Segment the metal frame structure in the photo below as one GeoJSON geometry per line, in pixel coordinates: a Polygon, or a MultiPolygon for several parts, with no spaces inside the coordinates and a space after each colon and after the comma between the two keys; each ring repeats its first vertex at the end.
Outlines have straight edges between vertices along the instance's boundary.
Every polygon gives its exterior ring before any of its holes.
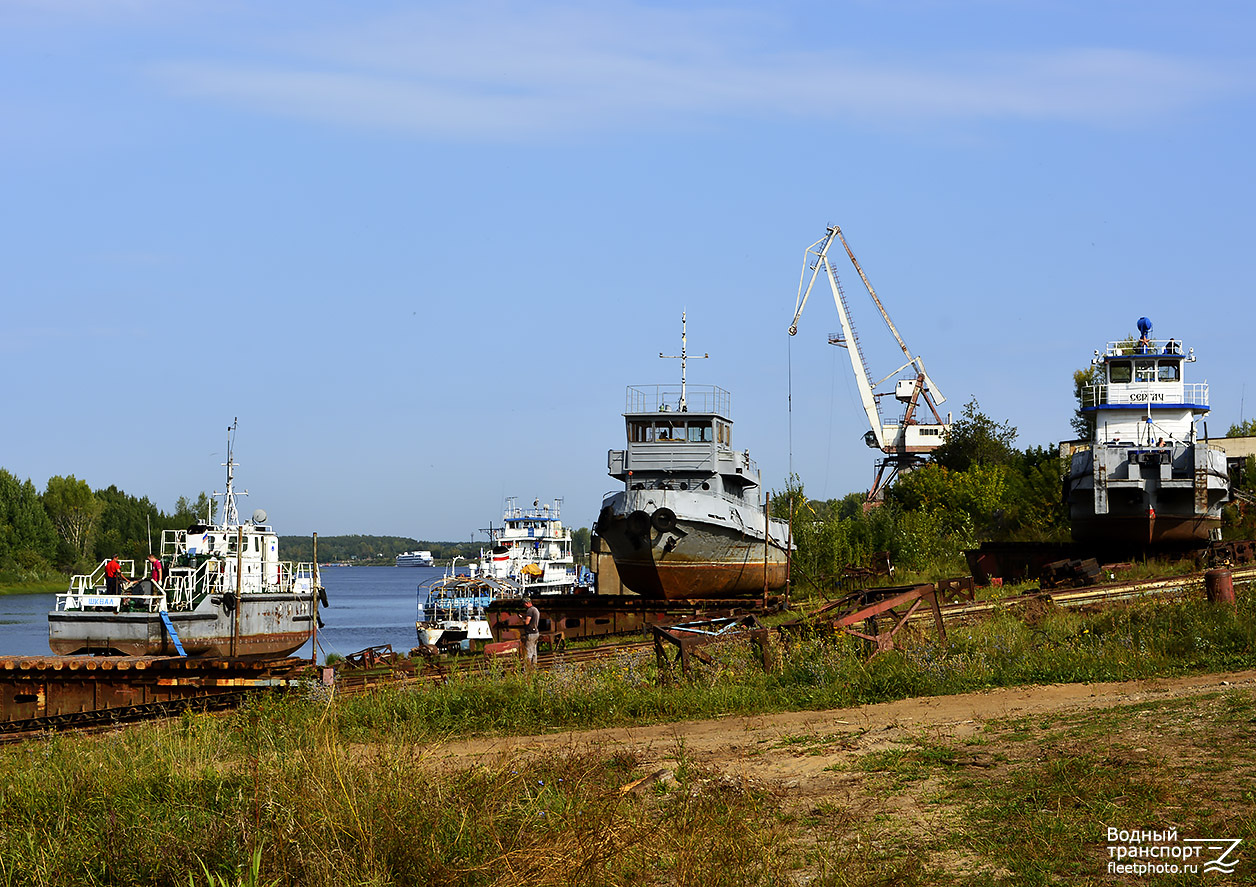
{"type": "Polygon", "coordinates": [[[943,420],[936,407],[946,399],[929,376],[920,356],[912,354],[842,234],[839,226],[828,227],[826,235],[806,249],[794,316],[789,329],[790,336],[796,335],[798,321],[822,270],[831,288],[843,332],[830,334],[829,342],[847,350],[871,430],[865,441],[886,455],[878,461],[876,477],[868,496],[869,502],[877,500],[898,473],[923,463],[929,453],[945,441],[951,422],[943,420]],[[876,382],[870,381],[868,365],[852,320],[848,303],[838,275],[829,257],[829,251],[835,239],[840,241],[878,311],[907,361],[876,382]],[[882,418],[879,398],[891,394],[905,406],[904,416],[896,423],[886,424],[882,418]],[[931,413],[933,421],[923,423],[914,418],[922,403],[931,413]],[[896,379],[893,392],[876,392],[877,388],[892,379],[896,379]],[[915,371],[908,377],[899,377],[906,370],[915,371]]]}
{"type": "Polygon", "coordinates": [[[747,616],[703,620],[666,626],[653,625],[654,646],[661,682],[669,682],[674,675],[674,666],[679,663],[682,675],[690,675],[692,658],[710,665],[712,659],[699,648],[713,644],[746,639],[758,646],[765,670],[768,666],[767,639],[768,630],[752,614],[747,616]]]}

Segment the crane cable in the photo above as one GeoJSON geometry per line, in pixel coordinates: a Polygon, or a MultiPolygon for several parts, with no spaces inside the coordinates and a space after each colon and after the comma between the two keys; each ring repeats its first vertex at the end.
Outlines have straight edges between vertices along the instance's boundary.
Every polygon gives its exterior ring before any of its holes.
{"type": "Polygon", "coordinates": [[[793,447],[792,422],[792,336],[787,336],[787,409],[788,459],[789,479],[792,483],[793,473],[793,447]]]}

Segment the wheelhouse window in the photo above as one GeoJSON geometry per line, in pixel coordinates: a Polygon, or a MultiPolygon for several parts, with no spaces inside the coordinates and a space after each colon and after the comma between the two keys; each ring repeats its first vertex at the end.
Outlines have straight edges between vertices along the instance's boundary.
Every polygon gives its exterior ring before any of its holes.
{"type": "Polygon", "coordinates": [[[1135,381],[1140,382],[1150,382],[1155,381],[1156,375],[1156,362],[1153,360],[1140,360],[1135,362],[1135,381]]]}
{"type": "Polygon", "coordinates": [[[1119,384],[1132,382],[1132,363],[1129,361],[1113,361],[1108,364],[1109,382],[1119,384]]]}
{"type": "Polygon", "coordinates": [[[1180,380],[1180,362],[1175,360],[1162,360],[1158,362],[1158,372],[1157,379],[1161,382],[1176,382],[1180,380]]]}
{"type": "Polygon", "coordinates": [[[699,421],[689,422],[682,420],[654,420],[652,421],[632,421],[628,426],[630,442],[646,442],[671,441],[694,442],[712,442],[714,432],[711,423],[699,421]]]}

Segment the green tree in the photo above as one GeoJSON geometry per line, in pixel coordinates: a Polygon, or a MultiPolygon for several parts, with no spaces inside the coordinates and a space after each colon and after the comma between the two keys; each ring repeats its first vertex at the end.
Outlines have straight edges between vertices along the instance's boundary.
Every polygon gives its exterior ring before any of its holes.
{"type": "Polygon", "coordinates": [[[1075,370],[1073,374],[1074,388],[1074,394],[1077,405],[1071,423],[1072,428],[1077,438],[1089,441],[1093,440],[1096,428],[1096,414],[1092,412],[1083,412],[1081,408],[1084,404],[1084,396],[1088,389],[1101,383],[1103,378],[1102,367],[1094,364],[1084,369],[1075,370]]]}
{"type": "Polygon", "coordinates": [[[26,567],[49,567],[56,554],[57,534],[44,508],[37,489],[29,479],[23,482],[6,470],[0,468],[0,567],[11,563],[26,567]]]}
{"type": "Polygon", "coordinates": [[[1009,464],[1016,460],[1016,451],[1013,445],[1017,435],[1016,428],[1007,423],[998,423],[980,411],[975,397],[966,404],[960,418],[953,423],[943,444],[933,451],[932,462],[954,471],[965,471],[974,465],[988,465],[1009,464]]]}
{"type": "Polygon", "coordinates": [[[1256,419],[1251,419],[1232,425],[1231,425],[1225,436],[1229,438],[1256,436],[1256,419]]]}
{"type": "Polygon", "coordinates": [[[94,558],[98,561],[110,556],[118,556],[139,560],[151,551],[159,551],[162,530],[170,524],[170,520],[148,498],[138,499],[112,486],[94,493],[103,506],[93,541],[94,558]]]}
{"type": "Polygon", "coordinates": [[[217,505],[207,493],[201,491],[194,501],[180,495],[176,502],[175,512],[168,521],[175,527],[185,529],[195,524],[206,522],[212,523],[217,505]]]}
{"type": "Polygon", "coordinates": [[[585,526],[572,531],[572,549],[574,560],[578,563],[584,563],[587,559],[591,545],[591,530],[585,526]]]}
{"type": "Polygon", "coordinates": [[[66,477],[56,476],[49,478],[43,497],[43,505],[62,542],[80,559],[85,558],[88,552],[94,530],[103,509],[103,503],[94,495],[86,482],[70,475],[66,477]]]}

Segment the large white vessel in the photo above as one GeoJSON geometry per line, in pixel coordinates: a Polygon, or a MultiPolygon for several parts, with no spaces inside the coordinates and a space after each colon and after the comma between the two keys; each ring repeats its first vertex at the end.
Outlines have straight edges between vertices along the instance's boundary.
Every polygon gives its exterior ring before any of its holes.
{"type": "Polygon", "coordinates": [[[1065,489],[1075,541],[1121,543],[1142,546],[1196,546],[1219,534],[1222,505],[1231,497],[1224,451],[1199,437],[1197,423],[1209,413],[1208,383],[1184,381],[1184,366],[1195,361],[1194,349],[1185,350],[1177,339],[1155,340],[1150,319],[1145,317],[1138,321],[1139,338],[1107,343],[1103,353],[1095,352],[1098,381],[1082,390],[1081,413],[1094,419],[1094,435],[1072,452],[1065,489]]]}
{"type": "Polygon", "coordinates": [[[267,514],[259,508],[247,522],[239,518],[234,485],[233,424],[228,433],[225,491],[218,523],[211,516],[185,530],[165,530],[159,557],[151,557],[138,568],[132,561],[120,561],[122,577],[112,588],[106,577],[107,560],[89,574],[73,576],[67,592],[56,595],[55,609],[49,613],[49,644],[57,654],[162,655],[196,655],[228,657],[284,656],[298,650],[314,634],[319,600],[326,603],[316,563],[293,564],[279,560],[277,534],[266,522],[267,514]]]}
{"type": "Polygon", "coordinates": [[[434,559],[431,551],[407,551],[396,556],[396,567],[432,567],[434,564],[434,559]]]}
{"type": "Polygon", "coordinates": [[[479,564],[470,564],[467,573],[459,575],[453,565],[446,576],[419,585],[416,629],[419,643],[443,649],[469,649],[478,643],[492,641],[487,609],[496,601],[516,601],[527,595],[571,594],[579,590],[578,575],[572,551],[572,532],[561,521],[561,498],[543,506],[538,499],[529,507],[518,506],[516,496],[506,499],[502,525],[487,528],[491,547],[481,551],[479,564]]]}
{"type": "Polygon", "coordinates": [[[577,571],[573,558],[571,529],[563,524],[561,518],[561,499],[554,500],[552,504],[542,504],[535,499],[531,507],[520,507],[515,496],[506,500],[502,526],[487,529],[492,548],[481,552],[480,573],[489,578],[514,583],[523,592],[542,594],[572,593],[577,589],[577,571]]]}

